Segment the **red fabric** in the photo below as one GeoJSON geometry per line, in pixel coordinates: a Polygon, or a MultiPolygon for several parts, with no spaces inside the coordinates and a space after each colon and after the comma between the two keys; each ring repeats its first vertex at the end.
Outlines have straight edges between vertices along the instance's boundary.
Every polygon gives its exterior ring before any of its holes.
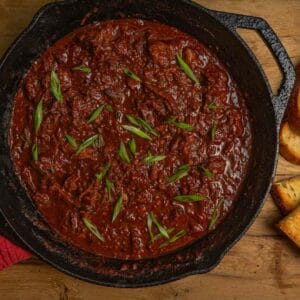
{"type": "Polygon", "coordinates": [[[0,236],[0,271],[7,267],[8,267],[22,260],[26,260],[33,255],[29,252],[15,245],[11,242],[2,236],[0,236]]]}

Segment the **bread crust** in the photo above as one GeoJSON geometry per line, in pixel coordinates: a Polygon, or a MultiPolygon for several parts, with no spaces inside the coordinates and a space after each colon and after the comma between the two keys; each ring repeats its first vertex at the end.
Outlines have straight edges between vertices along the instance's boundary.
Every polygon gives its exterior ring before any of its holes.
{"type": "Polygon", "coordinates": [[[290,127],[289,123],[285,121],[282,124],[280,132],[280,153],[284,158],[290,162],[295,164],[300,165],[300,135],[299,135],[290,127]]]}
{"type": "Polygon", "coordinates": [[[278,228],[286,235],[300,248],[300,206],[299,206],[295,209],[288,215],[280,221],[277,225],[278,228]]]}
{"type": "Polygon", "coordinates": [[[287,214],[297,207],[300,203],[300,176],[296,176],[287,180],[281,181],[282,182],[273,183],[271,191],[271,194],[275,202],[278,206],[282,212],[283,214],[287,214]]]}

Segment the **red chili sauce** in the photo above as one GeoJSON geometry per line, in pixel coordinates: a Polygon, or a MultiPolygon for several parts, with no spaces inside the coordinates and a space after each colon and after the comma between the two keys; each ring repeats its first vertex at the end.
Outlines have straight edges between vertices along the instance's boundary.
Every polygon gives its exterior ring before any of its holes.
{"type": "Polygon", "coordinates": [[[16,172],[35,204],[55,233],[64,240],[80,248],[96,254],[123,259],[132,259],[157,256],[186,245],[204,236],[216,227],[228,213],[237,197],[246,173],[251,150],[251,129],[244,98],[224,66],[217,57],[193,37],[174,28],[155,22],[139,20],[115,20],[90,25],[79,29],[60,40],[51,47],[34,63],[23,80],[15,98],[10,135],[11,153],[16,172]]]}

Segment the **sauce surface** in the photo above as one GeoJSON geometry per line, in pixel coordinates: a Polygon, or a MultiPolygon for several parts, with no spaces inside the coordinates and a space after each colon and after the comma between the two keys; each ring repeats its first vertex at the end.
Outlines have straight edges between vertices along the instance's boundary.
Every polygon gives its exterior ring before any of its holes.
{"type": "Polygon", "coordinates": [[[54,231],[64,240],[82,249],[101,255],[124,259],[155,257],[188,244],[202,237],[217,226],[230,210],[242,186],[251,152],[251,129],[245,101],[228,72],[218,58],[194,38],[176,29],[156,22],[123,19],[97,23],[83,27],[60,40],[51,47],[35,62],[23,79],[15,98],[10,134],[11,153],[17,174],[41,213],[54,231]],[[192,80],[177,58],[178,53],[198,81],[192,80]],[[140,137],[123,125],[139,129],[146,137],[140,137]],[[38,107],[41,101],[39,119],[36,119],[38,107]],[[96,137],[88,143],[90,137],[96,137]]]}

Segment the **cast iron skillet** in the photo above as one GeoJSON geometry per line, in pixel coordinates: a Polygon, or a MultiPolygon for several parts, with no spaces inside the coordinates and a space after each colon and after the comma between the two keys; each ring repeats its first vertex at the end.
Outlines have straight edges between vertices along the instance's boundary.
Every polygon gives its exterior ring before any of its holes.
{"type": "Polygon", "coordinates": [[[216,266],[227,251],[237,242],[250,226],[259,212],[269,191],[274,174],[278,152],[278,133],[281,120],[295,80],[295,72],[286,52],[278,38],[266,22],[259,18],[213,11],[209,10],[187,0],[106,0],[98,1],[88,0],[84,1],[72,0],[47,5],[39,11],[30,25],[14,43],[4,56],[0,64],[0,123],[0,157],[1,161],[0,208],[7,221],[29,249],[57,268],[73,276],[98,284],[122,287],[137,287],[154,285],[174,280],[188,275],[207,272],[216,266]],[[135,17],[159,21],[175,27],[192,35],[211,48],[227,66],[246,98],[253,128],[253,153],[245,183],[237,202],[222,224],[211,234],[189,246],[159,258],[151,259],[125,261],[100,257],[85,252],[65,243],[52,233],[43,218],[38,212],[14,173],[8,145],[8,136],[10,117],[13,100],[20,81],[35,59],[52,43],[80,26],[82,19],[88,12],[92,13],[87,17],[86,24],[95,21],[126,17],[135,17]],[[277,96],[273,96],[268,82],[258,62],[250,50],[236,33],[236,27],[255,29],[261,36],[273,54],[283,73],[283,82],[277,96]]]}

